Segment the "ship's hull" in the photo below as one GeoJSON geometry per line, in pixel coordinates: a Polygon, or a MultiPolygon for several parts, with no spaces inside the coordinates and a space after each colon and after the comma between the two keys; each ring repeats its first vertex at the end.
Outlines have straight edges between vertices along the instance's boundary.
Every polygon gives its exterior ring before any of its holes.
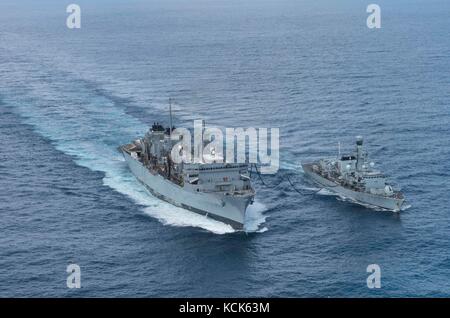
{"type": "Polygon", "coordinates": [[[377,195],[365,192],[356,191],[343,187],[336,183],[325,178],[318,174],[314,172],[312,168],[312,164],[302,164],[303,169],[306,175],[308,176],[319,185],[336,194],[349,199],[353,202],[359,204],[366,206],[376,207],[396,212],[399,212],[403,203],[404,203],[404,199],[400,198],[377,195]]]}
{"type": "Polygon", "coordinates": [[[225,195],[221,193],[215,193],[195,192],[189,191],[158,174],[153,174],[139,161],[130,156],[126,151],[121,151],[131,171],[134,175],[147,189],[152,194],[158,198],[174,205],[211,218],[230,225],[236,229],[243,229],[245,220],[245,215],[247,207],[253,200],[253,195],[239,196],[225,195]]]}

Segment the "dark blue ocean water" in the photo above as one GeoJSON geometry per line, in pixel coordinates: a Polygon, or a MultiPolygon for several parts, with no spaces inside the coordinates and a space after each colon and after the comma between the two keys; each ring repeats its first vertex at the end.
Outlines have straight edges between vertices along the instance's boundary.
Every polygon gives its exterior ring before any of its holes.
{"type": "Polygon", "coordinates": [[[372,31],[366,27],[368,1],[223,0],[99,1],[76,0],[82,9],[82,29],[70,30],[65,26],[67,1],[0,1],[0,296],[287,296],[291,297],[366,296],[450,296],[450,139],[450,4],[447,0],[377,1],[382,10],[382,29],[372,31]],[[175,125],[191,127],[193,118],[204,118],[212,125],[227,127],[280,127],[282,167],[277,175],[264,177],[269,187],[254,179],[257,196],[248,221],[253,230],[248,233],[234,232],[227,226],[170,206],[147,194],[128,171],[115,147],[144,133],[149,123],[167,118],[167,98],[175,98],[175,125]],[[366,209],[329,196],[296,194],[284,179],[288,175],[300,189],[310,187],[299,168],[299,162],[334,154],[338,140],[350,151],[356,135],[364,135],[371,158],[402,188],[411,207],[399,215],[366,209]],[[382,273],[382,288],[374,291],[366,287],[366,265],[379,263],[382,273]],[[81,267],[81,289],[66,288],[66,266],[74,262],[81,267]]]}

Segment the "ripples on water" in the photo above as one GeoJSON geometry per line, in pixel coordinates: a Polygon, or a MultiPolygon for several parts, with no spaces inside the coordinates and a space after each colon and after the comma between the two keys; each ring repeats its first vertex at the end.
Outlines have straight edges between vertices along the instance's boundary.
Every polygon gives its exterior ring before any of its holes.
{"type": "Polygon", "coordinates": [[[79,1],[84,13],[81,31],[64,28],[65,10],[53,1],[45,1],[26,11],[10,0],[0,4],[4,24],[0,32],[1,181],[0,266],[1,296],[312,296],[449,296],[448,199],[449,142],[448,137],[449,99],[448,80],[450,44],[444,30],[449,29],[448,2],[382,2],[383,24],[381,31],[365,28],[366,11],[360,1],[299,3],[295,1],[236,2],[143,2],[105,4],[79,1]],[[281,137],[281,169],[277,175],[264,176],[267,188],[256,178],[257,200],[248,213],[247,233],[235,232],[228,226],[174,207],[148,195],[128,171],[115,147],[143,134],[152,121],[166,121],[167,98],[175,98],[176,126],[190,126],[197,117],[222,127],[280,127],[281,137]],[[329,196],[300,194],[284,181],[288,175],[302,192],[318,191],[303,176],[299,162],[334,154],[338,140],[350,151],[356,135],[364,135],[370,156],[404,191],[411,207],[399,214],[376,212],[329,196]],[[65,267],[74,261],[82,267],[83,289],[75,291],[65,289],[65,267]],[[383,274],[383,289],[374,291],[365,286],[367,264],[379,263],[383,274]]]}

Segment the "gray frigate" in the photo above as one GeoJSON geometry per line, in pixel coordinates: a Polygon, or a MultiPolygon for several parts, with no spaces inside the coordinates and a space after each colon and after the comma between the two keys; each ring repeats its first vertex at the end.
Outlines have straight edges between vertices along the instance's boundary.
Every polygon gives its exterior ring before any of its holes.
{"type": "Polygon", "coordinates": [[[160,123],[154,123],[145,136],[125,145],[119,147],[132,173],[153,195],[176,206],[201,214],[230,225],[236,229],[243,229],[247,207],[253,203],[255,192],[251,184],[249,172],[249,165],[245,163],[226,163],[220,158],[211,161],[190,163],[182,162],[176,165],[171,157],[172,146],[176,143],[171,136],[173,127],[165,128],[160,123]]]}
{"type": "Polygon", "coordinates": [[[335,194],[348,199],[354,202],[365,206],[379,208],[396,212],[400,211],[405,200],[403,194],[398,190],[394,190],[392,185],[388,183],[384,174],[374,168],[374,163],[368,161],[368,156],[363,147],[363,138],[358,136],[356,142],[356,149],[353,154],[340,156],[340,150],[337,158],[322,159],[316,162],[301,164],[306,175],[312,178],[316,183],[335,194]]]}

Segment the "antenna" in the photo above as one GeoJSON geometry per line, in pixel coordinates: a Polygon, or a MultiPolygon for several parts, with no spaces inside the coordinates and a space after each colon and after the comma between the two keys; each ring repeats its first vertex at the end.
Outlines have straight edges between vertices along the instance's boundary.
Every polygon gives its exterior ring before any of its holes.
{"type": "Polygon", "coordinates": [[[338,145],[338,159],[340,159],[341,155],[341,145],[339,140],[338,145]]]}
{"type": "Polygon", "coordinates": [[[169,126],[170,124],[169,129],[169,136],[171,136],[172,132],[172,126],[173,128],[172,123],[172,98],[169,98],[169,126]]]}

